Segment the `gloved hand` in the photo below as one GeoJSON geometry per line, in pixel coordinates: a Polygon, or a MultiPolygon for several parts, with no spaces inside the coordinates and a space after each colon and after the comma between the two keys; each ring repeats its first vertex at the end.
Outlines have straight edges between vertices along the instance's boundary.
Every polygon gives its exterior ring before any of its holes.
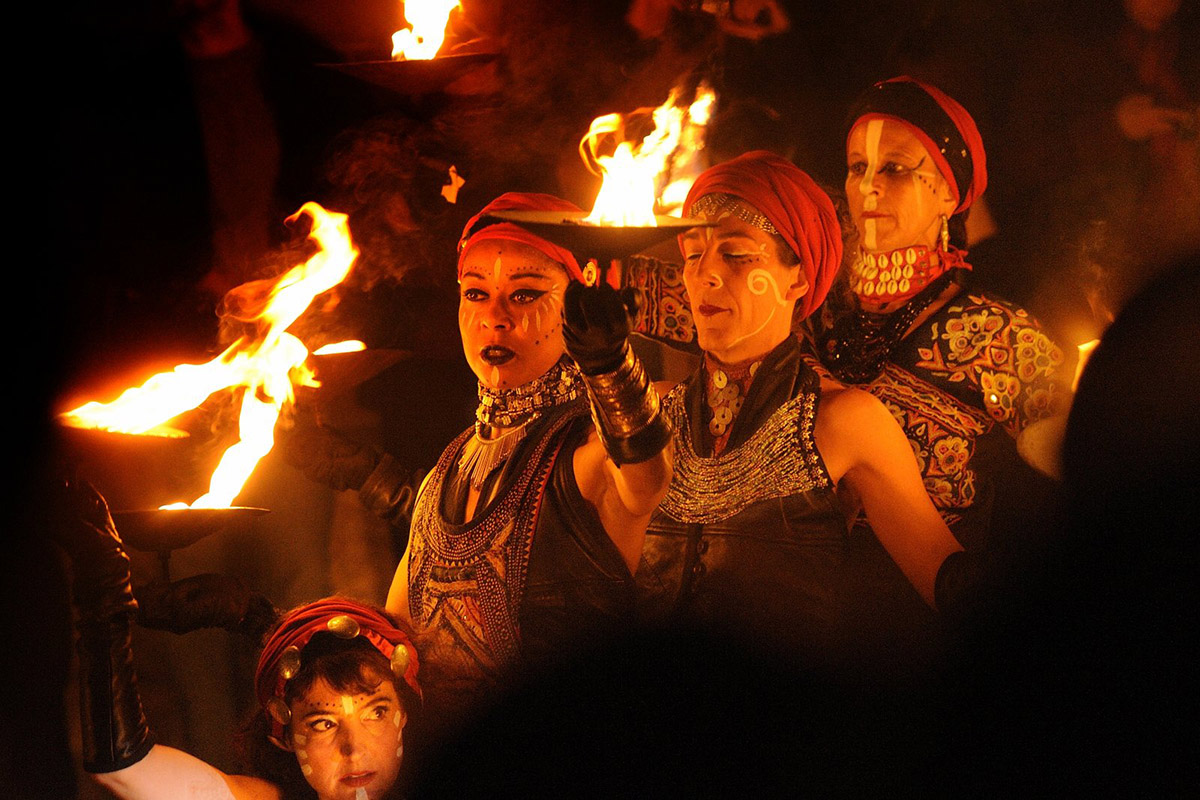
{"type": "Polygon", "coordinates": [[[57,481],[52,488],[49,517],[51,536],[71,557],[74,602],[85,620],[100,620],[124,613],[136,612],[136,604],[130,586],[130,561],[108,509],[107,502],[93,486],[86,481],[71,478],[57,481]]]}
{"type": "Polygon", "coordinates": [[[588,287],[573,281],[567,288],[564,295],[563,315],[564,321],[563,333],[567,351],[584,375],[598,375],[613,371],[621,364],[626,341],[641,304],[641,296],[637,289],[628,287],[618,291],[606,285],[588,287]]]}
{"type": "Polygon", "coordinates": [[[360,489],[366,479],[379,463],[382,454],[377,448],[347,439],[307,414],[298,413],[295,418],[295,424],[280,436],[280,446],[285,459],[312,481],[326,485],[338,491],[360,489]]]}
{"type": "Polygon", "coordinates": [[[131,619],[138,608],[130,586],[130,563],[103,497],[88,483],[69,478],[54,485],[49,519],[52,537],[68,552],[72,562],[74,601],[79,612],[79,677],[83,765],[88,772],[101,773],[123,769],[143,759],[154,744],[138,695],[131,645],[131,619]]]}
{"type": "Polygon", "coordinates": [[[264,596],[250,589],[240,578],[207,572],[169,583],[158,581],[138,587],[135,593],[139,605],[138,623],[144,627],[181,634],[200,629],[216,627],[245,635],[256,641],[277,619],[278,611],[264,596]]]}

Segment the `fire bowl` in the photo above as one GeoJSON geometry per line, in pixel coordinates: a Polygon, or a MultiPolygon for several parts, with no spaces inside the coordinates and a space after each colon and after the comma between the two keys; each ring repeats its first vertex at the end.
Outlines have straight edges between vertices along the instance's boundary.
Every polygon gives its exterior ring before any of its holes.
{"type": "Polygon", "coordinates": [[[123,542],[128,546],[141,551],[162,553],[186,547],[212,534],[248,524],[250,520],[263,514],[269,513],[268,509],[253,507],[229,507],[225,508],[201,508],[122,510],[112,512],[112,516],[123,542]]]}
{"type": "Polygon", "coordinates": [[[656,216],[657,226],[615,226],[591,224],[583,221],[587,214],[582,212],[523,210],[507,210],[490,213],[485,219],[515,223],[538,236],[568,249],[580,260],[595,259],[602,264],[638,253],[694,227],[714,224],[704,220],[661,215],[656,216]]]}
{"type": "Polygon", "coordinates": [[[402,361],[412,358],[412,352],[398,349],[372,348],[358,351],[310,356],[309,361],[313,366],[316,378],[320,383],[321,392],[329,395],[338,394],[354,388],[402,361]]]}
{"type": "Polygon", "coordinates": [[[476,52],[453,55],[447,55],[425,60],[397,61],[388,60],[317,64],[323,68],[328,68],[393,92],[406,95],[421,95],[440,91],[467,73],[496,59],[499,54],[494,52],[476,52]]]}

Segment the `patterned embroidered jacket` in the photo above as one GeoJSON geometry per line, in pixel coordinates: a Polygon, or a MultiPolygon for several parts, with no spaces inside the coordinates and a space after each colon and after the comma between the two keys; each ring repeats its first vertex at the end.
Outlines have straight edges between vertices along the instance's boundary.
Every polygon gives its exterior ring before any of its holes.
{"type": "Polygon", "coordinates": [[[472,430],[465,431],[444,451],[415,505],[408,555],[409,608],[422,658],[422,682],[429,706],[450,719],[482,700],[513,671],[568,655],[575,643],[589,643],[628,627],[633,611],[633,577],[596,515],[580,494],[574,475],[572,455],[591,427],[585,400],[581,399],[548,411],[533,426],[508,463],[497,471],[498,478],[486,484],[475,518],[464,522],[465,495],[457,478],[457,460],[472,430]]]}
{"type": "Polygon", "coordinates": [[[758,369],[723,452],[712,458],[710,436],[702,416],[704,379],[699,371],[668,394],[663,403],[676,429],[674,476],[668,494],[652,519],[637,576],[641,611],[651,619],[677,618],[705,625],[715,625],[760,643],[773,642],[795,653],[797,645],[823,659],[835,653],[841,625],[835,578],[847,544],[846,521],[812,436],[819,402],[819,378],[802,361],[797,343],[790,338],[765,357],[758,369]]]}
{"type": "MultiPolygon", "coordinates": [[[[879,398],[902,426],[911,444],[930,497],[956,536],[966,547],[981,546],[986,539],[997,487],[1007,471],[1025,468],[1016,452],[1015,438],[1032,422],[1065,412],[1069,394],[1069,377],[1063,374],[1064,354],[1025,310],[991,295],[963,290],[896,345],[879,376],[860,386],[879,398]]],[[[823,331],[832,325],[832,310],[823,306],[812,328],[823,331]]],[[[810,366],[825,372],[816,358],[809,357],[810,366]]]]}

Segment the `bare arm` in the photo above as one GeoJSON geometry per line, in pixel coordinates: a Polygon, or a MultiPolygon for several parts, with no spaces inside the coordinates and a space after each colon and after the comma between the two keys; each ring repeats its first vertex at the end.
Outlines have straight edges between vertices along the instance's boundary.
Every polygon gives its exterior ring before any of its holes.
{"type": "Polygon", "coordinates": [[[581,370],[595,424],[586,441],[573,454],[574,475],[582,495],[596,511],[606,531],[619,549],[631,573],[636,570],[649,517],[665,495],[672,473],[670,426],[661,410],[659,394],[627,340],[637,311],[638,294],[629,289],[617,292],[605,286],[587,287],[573,282],[564,293],[564,341],[567,352],[581,370]]]}
{"type": "Polygon", "coordinates": [[[823,393],[815,430],[817,444],[835,485],[843,482],[860,497],[870,524],[878,539],[927,603],[934,607],[934,590],[938,571],[947,556],[962,549],[933,505],[925,489],[910,445],[899,425],[879,400],[862,390],[847,389],[823,393]]]}
{"type": "MultiPolygon", "coordinates": [[[[408,592],[408,569],[409,551],[411,547],[412,531],[416,526],[416,514],[417,502],[413,503],[413,523],[410,529],[409,543],[394,575],[392,583],[387,596],[385,609],[391,614],[397,617],[402,621],[411,625],[412,621],[409,613],[408,592]]],[[[427,488],[432,471],[425,476],[417,493],[418,503],[427,488]]]]}
{"type": "Polygon", "coordinates": [[[193,800],[200,797],[216,800],[279,800],[279,788],[264,780],[252,777],[227,775],[209,764],[182,751],[156,744],[143,759],[128,767],[112,772],[92,775],[94,779],[122,800],[193,800]]]}
{"type": "Polygon", "coordinates": [[[609,456],[594,429],[574,454],[574,472],[581,494],[595,509],[606,531],[620,551],[631,573],[635,572],[640,559],[646,526],[652,514],[665,495],[672,475],[671,452],[669,446],[645,462],[618,466],[609,456]]]}

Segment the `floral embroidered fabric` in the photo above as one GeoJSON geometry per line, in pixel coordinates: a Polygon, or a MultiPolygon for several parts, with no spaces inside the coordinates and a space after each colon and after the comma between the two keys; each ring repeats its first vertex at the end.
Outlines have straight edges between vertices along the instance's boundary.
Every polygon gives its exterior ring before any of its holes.
{"type": "MultiPolygon", "coordinates": [[[[902,426],[910,442],[932,501],[953,529],[984,495],[990,499],[995,472],[1006,458],[1016,458],[1014,438],[1031,423],[1066,411],[1070,377],[1063,374],[1064,354],[1025,310],[987,295],[968,291],[958,295],[895,346],[879,375],[859,385],[880,399],[902,426]]],[[[830,312],[825,308],[809,325],[819,334],[833,324],[830,312]]],[[[830,374],[811,353],[806,358],[816,370],[830,374]]]]}

